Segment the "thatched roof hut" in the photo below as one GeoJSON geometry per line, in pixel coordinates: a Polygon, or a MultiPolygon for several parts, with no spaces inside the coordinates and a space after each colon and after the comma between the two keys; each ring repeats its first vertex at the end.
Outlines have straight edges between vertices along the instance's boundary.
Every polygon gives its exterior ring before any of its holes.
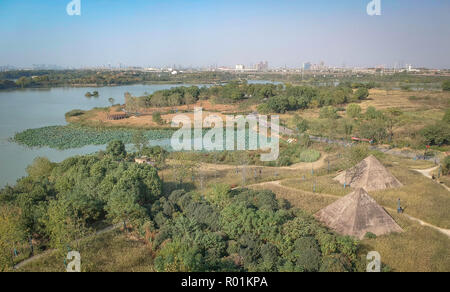
{"type": "Polygon", "coordinates": [[[343,172],[334,179],[344,185],[345,184],[354,188],[363,188],[367,191],[383,190],[383,189],[400,187],[404,185],[396,178],[372,155],[371,155],[354,167],[348,170],[343,172]]]}
{"type": "Polygon", "coordinates": [[[361,239],[369,232],[378,236],[394,232],[402,232],[403,230],[385,210],[363,189],[361,188],[342,198],[315,214],[316,219],[320,221],[330,228],[341,234],[355,237],[361,239]]]}

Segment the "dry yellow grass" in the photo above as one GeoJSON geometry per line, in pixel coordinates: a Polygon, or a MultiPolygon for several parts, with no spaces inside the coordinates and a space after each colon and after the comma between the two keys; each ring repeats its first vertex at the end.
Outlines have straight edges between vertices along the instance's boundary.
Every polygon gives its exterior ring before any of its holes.
{"type": "MultiPolygon", "coordinates": [[[[124,232],[117,230],[80,242],[79,250],[81,257],[81,270],[84,272],[154,272],[152,252],[149,247],[142,242],[129,239],[124,232]]],[[[65,272],[64,260],[64,256],[57,252],[39,259],[29,264],[18,270],[20,272],[65,272]]]]}

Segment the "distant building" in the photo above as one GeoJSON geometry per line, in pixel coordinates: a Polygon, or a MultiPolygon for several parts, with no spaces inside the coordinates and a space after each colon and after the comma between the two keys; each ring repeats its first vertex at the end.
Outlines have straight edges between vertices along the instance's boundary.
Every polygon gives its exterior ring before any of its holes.
{"type": "Polygon", "coordinates": [[[241,64],[237,64],[235,68],[237,72],[238,71],[242,71],[245,70],[245,66],[241,64]]]}
{"type": "Polygon", "coordinates": [[[307,71],[311,70],[312,65],[311,64],[310,62],[306,62],[308,63],[303,63],[303,70],[307,71]]]}
{"type": "Polygon", "coordinates": [[[262,62],[261,62],[255,65],[255,69],[258,71],[268,71],[269,67],[268,62],[266,61],[262,62]]]}

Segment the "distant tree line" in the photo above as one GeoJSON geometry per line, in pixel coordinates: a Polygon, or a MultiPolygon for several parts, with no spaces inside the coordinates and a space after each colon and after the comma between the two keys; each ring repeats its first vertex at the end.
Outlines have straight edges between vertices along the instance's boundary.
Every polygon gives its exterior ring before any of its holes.
{"type": "Polygon", "coordinates": [[[171,89],[158,91],[150,95],[135,98],[126,93],[127,107],[134,109],[141,107],[167,107],[193,104],[200,100],[209,100],[221,104],[230,104],[245,100],[250,100],[259,105],[257,110],[261,113],[284,113],[288,111],[333,105],[344,104],[350,102],[354,102],[366,99],[369,95],[368,87],[360,85],[355,91],[351,86],[342,85],[335,87],[314,88],[309,86],[298,86],[278,84],[249,84],[246,82],[230,82],[229,84],[209,87],[200,87],[195,86],[187,87],[178,87],[171,89]]]}

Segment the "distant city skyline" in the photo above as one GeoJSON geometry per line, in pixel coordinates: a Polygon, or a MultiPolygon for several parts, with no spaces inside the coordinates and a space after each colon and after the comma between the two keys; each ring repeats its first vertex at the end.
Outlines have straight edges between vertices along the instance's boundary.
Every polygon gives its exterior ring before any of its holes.
{"type": "Polygon", "coordinates": [[[176,64],[181,67],[207,67],[212,65],[234,67],[238,64],[255,65],[267,60],[272,68],[300,68],[306,63],[318,64],[322,62],[331,67],[375,67],[381,65],[391,67],[409,64],[416,68],[421,67],[443,69],[450,69],[450,1],[382,0],[382,16],[367,16],[366,7],[370,0],[315,1],[269,0],[197,0],[193,1],[177,0],[145,0],[128,1],[82,0],[81,16],[68,16],[65,9],[70,0],[2,0],[0,6],[0,66],[30,67],[34,64],[52,64],[56,66],[78,68],[111,65],[168,67],[176,64]]]}

